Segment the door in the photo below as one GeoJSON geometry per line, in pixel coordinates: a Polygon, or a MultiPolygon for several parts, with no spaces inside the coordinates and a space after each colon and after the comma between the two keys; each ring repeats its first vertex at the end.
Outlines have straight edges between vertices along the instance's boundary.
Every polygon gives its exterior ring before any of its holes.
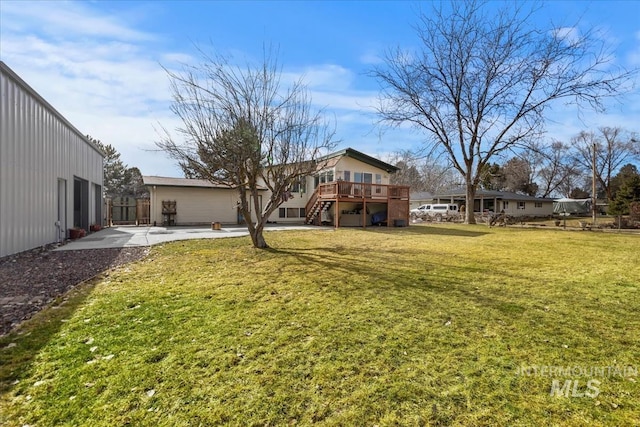
{"type": "Polygon", "coordinates": [[[89,182],[78,177],[74,177],[74,192],[73,203],[74,209],[73,226],[84,229],[87,231],[89,230],[89,182]]]}
{"type": "Polygon", "coordinates": [[[67,196],[66,179],[58,179],[57,192],[57,241],[60,242],[64,241],[66,237],[67,221],[67,196]]]}

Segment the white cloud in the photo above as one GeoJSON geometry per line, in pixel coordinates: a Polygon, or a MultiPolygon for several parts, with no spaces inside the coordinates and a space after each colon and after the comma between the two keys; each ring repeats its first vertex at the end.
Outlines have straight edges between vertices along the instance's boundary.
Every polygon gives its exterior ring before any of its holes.
{"type": "Polygon", "coordinates": [[[640,31],[635,33],[634,44],[633,48],[628,52],[627,59],[630,65],[634,67],[640,67],[640,31]]]}
{"type": "Polygon", "coordinates": [[[577,27],[561,27],[553,30],[553,34],[556,38],[567,41],[569,43],[573,43],[577,42],[580,38],[580,33],[577,27]]]}
{"type": "Polygon", "coordinates": [[[159,63],[165,63],[170,66],[178,59],[189,59],[189,54],[155,53],[146,42],[160,37],[132,29],[115,16],[98,16],[81,2],[63,3],[43,2],[31,7],[16,7],[18,2],[9,2],[2,5],[2,59],[55,108],[82,132],[115,146],[126,165],[139,167],[144,174],[180,175],[179,169],[161,153],[148,151],[155,149],[154,142],[158,137],[152,126],[160,119],[168,127],[175,126],[175,119],[168,110],[170,99],[168,79],[159,63]]]}
{"type": "Polygon", "coordinates": [[[378,65],[383,63],[384,61],[383,57],[377,52],[371,51],[362,54],[359,58],[359,62],[366,65],[378,65]]]}
{"type": "Polygon", "coordinates": [[[51,36],[57,39],[81,36],[100,37],[116,40],[139,41],[147,41],[152,40],[156,37],[149,33],[136,30],[131,27],[131,23],[127,22],[126,14],[98,14],[89,7],[90,3],[64,1],[60,2],[46,1],[33,2],[29,1],[8,1],[2,3],[3,24],[8,26],[7,31],[34,31],[51,36]]]}

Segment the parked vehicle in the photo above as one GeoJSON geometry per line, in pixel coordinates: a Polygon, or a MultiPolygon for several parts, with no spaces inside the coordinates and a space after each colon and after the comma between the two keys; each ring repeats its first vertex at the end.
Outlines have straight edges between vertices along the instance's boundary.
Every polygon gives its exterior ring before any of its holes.
{"type": "Polygon", "coordinates": [[[414,219],[418,218],[425,219],[430,218],[439,221],[451,216],[456,215],[459,213],[457,205],[453,204],[424,204],[415,209],[410,211],[411,217],[414,219]]]}

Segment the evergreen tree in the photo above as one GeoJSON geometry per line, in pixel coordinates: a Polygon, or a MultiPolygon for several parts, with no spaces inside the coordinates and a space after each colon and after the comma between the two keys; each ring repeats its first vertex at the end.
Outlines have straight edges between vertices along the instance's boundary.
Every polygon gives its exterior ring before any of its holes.
{"type": "Polygon", "coordinates": [[[608,213],[611,215],[626,215],[630,214],[630,207],[633,202],[640,202],[640,175],[636,174],[623,182],[614,199],[609,205],[608,213]]]}

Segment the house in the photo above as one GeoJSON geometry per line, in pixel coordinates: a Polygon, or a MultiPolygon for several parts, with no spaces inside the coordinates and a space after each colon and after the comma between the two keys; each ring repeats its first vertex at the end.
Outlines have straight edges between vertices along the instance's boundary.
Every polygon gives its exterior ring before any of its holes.
{"type": "MultiPolygon", "coordinates": [[[[500,212],[503,210],[507,215],[516,216],[527,216],[540,217],[551,216],[553,213],[553,199],[536,197],[509,192],[477,189],[473,206],[474,212],[500,212]]],[[[433,196],[433,203],[455,203],[459,206],[466,205],[466,192],[465,188],[458,188],[442,193],[433,196]]]]}
{"type": "Polygon", "coordinates": [[[150,223],[157,225],[200,225],[215,222],[230,224],[239,224],[244,221],[238,207],[238,191],[234,188],[229,186],[213,184],[208,180],[151,176],[143,176],[143,182],[149,190],[150,196],[150,223]]]}
{"type": "Polygon", "coordinates": [[[68,237],[69,229],[77,227],[88,231],[91,225],[102,223],[103,152],[71,124],[62,115],[4,63],[0,61],[0,191],[0,257],[6,256],[50,243],[61,241],[68,237]]]}
{"type": "MultiPolygon", "coordinates": [[[[409,208],[409,187],[389,185],[389,175],[397,171],[396,167],[353,149],[349,148],[318,159],[316,172],[303,178],[290,189],[291,197],[282,203],[269,219],[270,222],[285,223],[328,224],[336,226],[367,226],[375,224],[397,225],[408,224],[409,208]]],[[[244,220],[239,212],[237,190],[228,186],[215,185],[208,181],[191,179],[143,176],[144,183],[149,189],[151,196],[151,223],[168,225],[207,224],[213,222],[239,224],[244,220]]],[[[271,195],[264,187],[260,202],[261,210],[271,195]]]]}
{"type": "Polygon", "coordinates": [[[424,204],[433,203],[433,194],[429,192],[412,192],[410,195],[410,209],[415,209],[424,204]]]}

